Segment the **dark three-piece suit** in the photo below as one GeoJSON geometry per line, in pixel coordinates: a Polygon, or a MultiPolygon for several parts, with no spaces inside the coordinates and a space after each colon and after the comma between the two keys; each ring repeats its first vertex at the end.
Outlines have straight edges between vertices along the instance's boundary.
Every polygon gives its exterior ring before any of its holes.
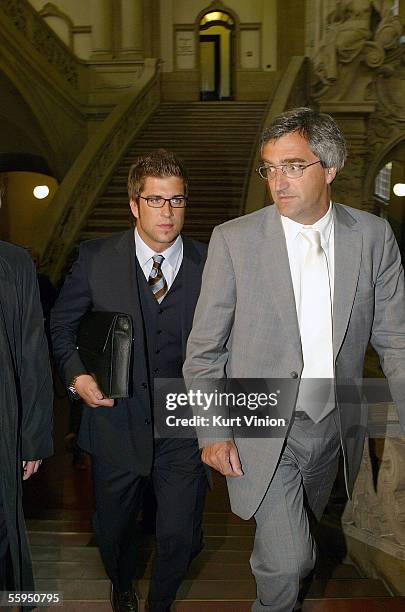
{"type": "Polygon", "coordinates": [[[113,407],[84,408],[78,440],[80,446],[92,455],[96,508],[94,524],[100,550],[108,574],[116,589],[127,590],[135,573],[137,557],[134,535],[134,523],[140,508],[145,477],[151,474],[158,506],[156,521],[157,548],[149,598],[155,609],[168,609],[191,560],[202,548],[201,518],[206,486],[206,478],[195,440],[154,439],[153,379],[181,377],[187,339],[191,329],[195,305],[199,295],[202,271],[206,255],[205,245],[183,237],[183,261],[174,281],[161,303],[156,300],[136,258],[134,232],[130,230],[124,233],[83,243],[80,248],[79,257],[65,283],[53,312],[51,323],[55,358],[67,385],[77,375],[86,371],[76,348],[76,333],[81,318],[88,311],[116,311],[132,315],[134,331],[132,378],[129,398],[116,401],[113,407]]]}

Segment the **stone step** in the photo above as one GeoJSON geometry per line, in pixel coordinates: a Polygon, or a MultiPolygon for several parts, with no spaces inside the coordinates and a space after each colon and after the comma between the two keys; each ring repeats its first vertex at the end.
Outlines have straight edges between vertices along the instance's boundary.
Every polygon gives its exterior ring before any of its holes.
{"type": "MultiPolygon", "coordinates": [[[[229,555],[226,561],[223,554],[208,551],[204,551],[193,563],[188,574],[188,578],[194,580],[226,580],[251,579],[248,553],[242,560],[239,552],[239,563],[229,555]]],[[[50,579],[83,580],[87,579],[98,580],[106,579],[105,571],[97,549],[97,555],[91,558],[66,561],[60,560],[39,560],[35,554],[34,559],[34,572],[37,579],[50,579]]],[[[353,565],[343,564],[336,567],[329,578],[336,580],[359,579],[359,573],[353,565]]],[[[149,579],[151,575],[153,556],[150,550],[143,554],[139,554],[139,568],[135,578],[145,578],[149,579]]]]}
{"type": "Polygon", "coordinates": [[[217,101],[194,101],[190,102],[186,101],[168,101],[162,102],[162,107],[178,107],[182,106],[199,107],[197,106],[210,108],[217,106],[221,107],[232,106],[241,106],[245,107],[252,106],[260,106],[266,107],[268,103],[260,101],[243,101],[225,100],[217,101]]]}
{"type": "MultiPolygon", "coordinates": [[[[157,129],[148,128],[148,144],[157,141],[158,147],[162,140],[165,144],[175,143],[179,143],[179,138],[181,134],[181,146],[185,145],[192,146],[195,150],[199,150],[201,145],[214,145],[223,146],[236,143],[247,146],[251,145],[251,139],[257,133],[256,129],[250,130],[247,128],[239,133],[230,133],[228,129],[222,132],[217,130],[215,125],[212,125],[204,131],[202,125],[198,132],[199,136],[198,143],[193,139],[193,135],[190,131],[190,127],[183,124],[182,129],[177,131],[176,133],[170,132],[163,133],[157,129]]],[[[198,127],[194,125],[194,128],[198,127]]]]}
{"type": "MultiPolygon", "coordinates": [[[[239,579],[233,580],[185,580],[179,588],[177,599],[194,600],[214,600],[218,601],[229,600],[254,600],[256,591],[254,577],[244,580],[239,579]]],[[[381,580],[366,579],[332,580],[325,583],[321,581],[314,581],[308,595],[309,598],[322,599],[332,598],[337,599],[350,599],[366,597],[386,597],[390,595],[381,580]]],[[[108,600],[110,591],[110,583],[108,579],[93,580],[39,579],[36,582],[37,591],[63,591],[65,600],[108,600]]],[[[136,587],[143,600],[147,596],[149,581],[143,579],[136,581],[136,587]]]]}
{"type": "MultiPolygon", "coordinates": [[[[315,599],[305,601],[301,612],[404,612],[405,608],[405,598],[397,597],[381,597],[376,598],[336,599],[321,600],[315,599]]],[[[200,601],[196,600],[188,601],[176,601],[175,608],[175,612],[251,612],[251,606],[254,601],[246,600],[238,600],[234,599],[229,601],[200,601]]],[[[63,606],[63,612],[111,612],[111,607],[109,602],[104,602],[88,601],[84,602],[74,601],[67,601],[63,606]]],[[[142,600],[141,605],[140,612],[145,612],[144,603],[142,600]]],[[[41,608],[50,612],[55,612],[55,608],[41,608]]]]}
{"type": "MultiPolygon", "coordinates": [[[[92,530],[90,521],[37,520],[31,519],[27,521],[27,529],[32,533],[43,533],[73,534],[76,532],[81,533],[90,534],[92,530]]],[[[208,523],[204,522],[204,532],[205,536],[217,536],[221,535],[225,537],[230,536],[253,536],[255,528],[253,523],[226,524],[216,523],[208,523]]]]}
{"type": "MultiPolygon", "coordinates": [[[[246,166],[246,150],[235,150],[230,158],[229,154],[225,157],[215,149],[209,154],[209,160],[216,163],[216,169],[218,172],[218,162],[222,163],[225,159],[233,161],[237,166],[245,164],[246,166]]],[[[205,164],[205,158],[197,148],[191,148],[187,151],[179,147],[173,147],[172,150],[180,155],[187,165],[190,163],[196,163],[205,164]]],[[[125,156],[117,169],[124,169],[124,171],[128,171],[130,166],[133,162],[133,159],[146,152],[150,151],[150,147],[141,147],[131,150],[130,154],[125,156]]]]}
{"type": "MultiPolygon", "coordinates": [[[[94,536],[91,532],[61,533],[45,531],[28,531],[29,539],[32,546],[57,546],[61,547],[78,546],[95,546],[94,536]]],[[[205,535],[205,550],[251,550],[252,547],[253,535],[231,535],[227,536],[219,535],[205,535]]],[[[141,542],[141,546],[148,548],[152,548],[152,543],[148,538],[141,542]]]]}
{"type": "MultiPolygon", "coordinates": [[[[182,139],[178,135],[171,141],[167,138],[160,137],[155,139],[148,139],[147,144],[145,141],[141,147],[129,152],[124,161],[130,161],[133,155],[147,152],[157,148],[166,148],[172,150],[186,162],[189,157],[193,155],[199,159],[204,159],[204,155],[215,153],[217,158],[230,157],[233,155],[233,150],[238,151],[239,159],[244,155],[251,150],[252,141],[247,141],[236,139],[231,141],[216,139],[198,141],[198,145],[192,137],[182,139]],[[181,146],[175,146],[181,141],[181,146]]],[[[247,161],[245,156],[245,162],[247,161]]]]}
{"type": "Polygon", "coordinates": [[[224,104],[208,106],[207,104],[195,105],[188,103],[172,105],[166,103],[162,103],[159,108],[159,113],[167,113],[171,115],[182,114],[200,114],[204,116],[213,114],[224,115],[235,113],[239,114],[244,113],[249,116],[263,113],[266,108],[266,104],[262,105],[257,104],[248,106],[249,105],[235,103],[226,105],[224,104]]]}
{"type": "Polygon", "coordinates": [[[219,101],[195,101],[191,102],[187,101],[182,101],[170,102],[168,101],[162,102],[161,107],[169,107],[178,108],[183,106],[192,108],[195,107],[205,108],[208,109],[216,107],[224,108],[229,107],[240,107],[245,108],[252,107],[256,106],[265,108],[268,104],[267,102],[255,101],[244,101],[224,100],[219,101]]]}
{"type": "MultiPolygon", "coordinates": [[[[245,172],[246,168],[237,167],[233,168],[225,168],[218,176],[218,160],[216,170],[203,167],[204,162],[199,160],[199,167],[192,172],[188,172],[189,191],[194,192],[205,187],[206,191],[211,187],[211,194],[214,188],[226,189],[232,187],[239,186],[243,186],[245,177],[245,172]]],[[[120,175],[114,175],[103,194],[104,195],[109,191],[111,186],[113,186],[113,190],[120,189],[122,193],[127,193],[127,185],[126,183],[129,171],[129,164],[127,169],[120,168],[120,175]]],[[[136,160],[138,156],[135,155],[132,159],[136,160]]]]}
{"type": "MultiPolygon", "coordinates": [[[[207,176],[199,176],[193,180],[193,182],[190,181],[190,193],[197,193],[201,197],[202,191],[218,196],[218,194],[239,195],[241,190],[241,181],[239,181],[234,177],[224,182],[224,181],[217,178],[211,181],[207,174],[207,176]]],[[[128,201],[128,196],[126,188],[121,184],[116,184],[111,182],[105,191],[103,196],[103,200],[116,196],[121,197],[125,197],[128,201]]]]}
{"type": "Polygon", "coordinates": [[[187,118],[192,117],[201,121],[202,122],[207,118],[219,119],[221,118],[225,120],[232,119],[240,117],[249,121],[258,120],[262,120],[266,108],[250,108],[236,107],[219,108],[221,107],[207,109],[203,107],[182,107],[171,109],[167,107],[160,106],[157,112],[156,116],[160,117],[162,116],[177,119],[184,117],[187,118]]]}
{"type": "Polygon", "coordinates": [[[148,137],[151,135],[155,137],[160,135],[162,141],[168,137],[175,139],[175,135],[186,135],[190,136],[190,130],[199,136],[197,143],[213,135],[213,130],[216,131],[219,139],[227,138],[227,140],[236,141],[241,138],[242,139],[248,135],[254,136],[260,132],[262,125],[261,118],[251,118],[236,116],[233,118],[228,116],[210,117],[206,117],[180,116],[176,119],[169,116],[157,116],[154,122],[140,132],[143,136],[148,137]],[[159,122],[160,124],[160,133],[159,130],[159,122]]]}
{"type": "MultiPolygon", "coordinates": [[[[89,516],[89,511],[80,509],[76,509],[64,508],[60,509],[56,508],[51,508],[41,509],[40,516],[38,517],[33,516],[35,509],[31,509],[31,514],[27,522],[31,520],[58,521],[74,521],[90,525],[89,516]]],[[[205,524],[248,524],[255,525],[254,518],[246,521],[231,512],[213,512],[205,510],[203,520],[205,524]]],[[[222,481],[218,479],[218,487],[222,486],[222,481]]]]}
{"type": "MultiPolygon", "coordinates": [[[[228,125],[235,127],[236,132],[240,132],[242,126],[246,124],[248,128],[252,128],[260,126],[263,121],[263,112],[249,112],[236,109],[233,109],[226,112],[221,112],[213,111],[209,113],[200,110],[187,112],[176,112],[172,113],[168,110],[160,111],[155,115],[155,120],[162,120],[162,133],[167,133],[169,127],[172,123],[181,130],[185,124],[192,125],[196,124],[201,125],[202,129],[207,129],[209,123],[218,126],[218,128],[225,132],[228,125]]],[[[146,129],[142,128],[143,132],[146,129]]],[[[152,125],[155,127],[156,123],[152,125]]]]}
{"type": "MultiPolygon", "coordinates": [[[[97,546],[70,546],[32,545],[31,550],[34,563],[42,563],[51,562],[56,564],[58,562],[75,563],[79,564],[83,563],[98,564],[100,560],[99,552],[97,546]]],[[[226,565],[244,565],[249,573],[249,561],[251,550],[247,549],[244,550],[203,550],[194,563],[212,563],[226,565]]],[[[152,550],[152,546],[148,549],[139,547],[138,556],[140,563],[147,563],[151,556],[152,550]]]]}
{"type": "MultiPolygon", "coordinates": [[[[74,580],[106,580],[106,574],[101,560],[97,558],[94,562],[87,564],[76,562],[34,562],[34,571],[36,579],[42,579],[51,580],[55,579],[74,580]]],[[[247,563],[227,565],[210,562],[193,566],[188,574],[188,578],[194,580],[218,580],[220,575],[222,580],[233,580],[236,576],[247,577],[249,565],[247,563]]],[[[151,558],[145,566],[141,562],[137,574],[133,577],[137,579],[143,578],[150,579],[152,568],[152,561],[151,558]]]]}
{"type": "MultiPolygon", "coordinates": [[[[240,180],[244,177],[246,169],[246,160],[240,161],[239,164],[232,163],[225,164],[225,162],[221,160],[222,168],[221,166],[222,176],[217,178],[213,173],[218,171],[218,161],[214,161],[209,164],[204,160],[198,159],[191,162],[187,159],[187,167],[189,175],[192,179],[193,182],[199,178],[202,180],[208,176],[213,176],[217,181],[222,180],[226,177],[234,177],[240,180]]],[[[112,178],[112,183],[118,183],[122,186],[124,180],[124,185],[127,178],[131,162],[125,167],[122,166],[117,170],[112,178]]],[[[136,158],[135,155],[132,159],[136,158]]]]}
{"type": "MultiPolygon", "coordinates": [[[[232,551],[232,555],[221,552],[203,551],[191,566],[188,577],[195,580],[233,579],[250,577],[249,551],[238,552],[232,551]]],[[[33,555],[34,563],[34,571],[37,578],[50,579],[60,578],[69,579],[102,579],[106,577],[103,565],[97,549],[95,554],[84,559],[79,558],[75,560],[63,560],[58,557],[58,551],[54,549],[54,559],[41,560],[41,554],[37,547],[33,555]]],[[[361,576],[353,565],[341,564],[334,569],[329,577],[336,580],[357,579],[361,576]]],[[[150,578],[153,557],[151,551],[139,550],[139,569],[137,577],[150,578]]]]}

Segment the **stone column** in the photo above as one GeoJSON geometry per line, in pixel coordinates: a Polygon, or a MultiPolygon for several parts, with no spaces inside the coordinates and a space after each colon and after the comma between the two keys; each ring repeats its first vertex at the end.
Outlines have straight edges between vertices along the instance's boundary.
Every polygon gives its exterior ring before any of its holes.
{"type": "Polygon", "coordinates": [[[113,11],[112,0],[90,0],[91,4],[92,30],[92,53],[97,56],[102,55],[111,56],[112,50],[113,11]]]}
{"type": "Polygon", "coordinates": [[[129,55],[139,57],[143,57],[143,4],[142,0],[121,0],[121,54],[129,55]]]}

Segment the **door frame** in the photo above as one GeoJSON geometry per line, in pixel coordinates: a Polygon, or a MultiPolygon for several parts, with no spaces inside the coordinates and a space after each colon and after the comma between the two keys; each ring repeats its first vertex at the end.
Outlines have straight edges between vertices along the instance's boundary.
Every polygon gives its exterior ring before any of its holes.
{"type": "Polygon", "coordinates": [[[220,0],[213,0],[209,6],[199,12],[196,19],[195,24],[196,39],[198,47],[198,67],[200,74],[200,89],[201,87],[201,62],[199,42],[199,38],[202,33],[212,25],[221,25],[230,30],[230,64],[229,68],[230,72],[230,93],[229,97],[218,99],[229,100],[234,100],[236,95],[236,80],[239,63],[238,55],[239,51],[239,39],[240,21],[238,16],[233,10],[229,8],[220,0]],[[226,13],[233,21],[232,25],[223,21],[213,22],[209,25],[205,24],[201,27],[201,21],[206,14],[216,11],[226,13]]]}
{"type": "MultiPolygon", "coordinates": [[[[220,44],[220,34],[200,34],[199,39],[199,43],[204,42],[214,42],[214,80],[215,84],[214,86],[213,95],[208,92],[205,96],[203,90],[201,90],[201,77],[200,80],[200,101],[220,100],[221,74],[221,67],[220,44]]],[[[201,76],[201,61],[200,63],[200,78],[201,76]]]]}

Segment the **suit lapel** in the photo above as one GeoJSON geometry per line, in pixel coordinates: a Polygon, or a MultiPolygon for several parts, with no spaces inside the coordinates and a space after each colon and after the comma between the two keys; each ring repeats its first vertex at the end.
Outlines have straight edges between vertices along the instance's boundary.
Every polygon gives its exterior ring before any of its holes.
{"type": "Polygon", "coordinates": [[[275,205],[269,207],[267,220],[263,227],[262,238],[256,246],[260,259],[258,270],[261,272],[260,286],[257,290],[265,293],[269,304],[273,303],[283,323],[284,330],[296,351],[302,353],[294,293],[285,238],[280,217],[275,205]]]}
{"type": "Polygon", "coordinates": [[[136,280],[135,251],[135,243],[133,231],[130,230],[122,235],[116,246],[117,260],[117,264],[114,268],[114,284],[119,292],[121,304],[124,312],[129,312],[132,316],[135,326],[135,320],[139,319],[140,303],[136,280]]]}
{"type": "Polygon", "coordinates": [[[135,246],[134,233],[132,229],[123,234],[116,246],[116,266],[114,266],[114,285],[117,289],[120,295],[120,306],[123,312],[131,314],[133,322],[134,346],[138,355],[144,355],[145,359],[137,359],[136,369],[141,376],[142,367],[146,367],[146,341],[144,331],[141,306],[137,280],[137,272],[135,246]]]}
{"type": "Polygon", "coordinates": [[[355,296],[359,274],[362,250],[362,236],[356,228],[356,221],[340,204],[334,204],[334,290],[333,313],[333,340],[334,358],[336,359],[342,344],[347,328],[355,296]]]}

